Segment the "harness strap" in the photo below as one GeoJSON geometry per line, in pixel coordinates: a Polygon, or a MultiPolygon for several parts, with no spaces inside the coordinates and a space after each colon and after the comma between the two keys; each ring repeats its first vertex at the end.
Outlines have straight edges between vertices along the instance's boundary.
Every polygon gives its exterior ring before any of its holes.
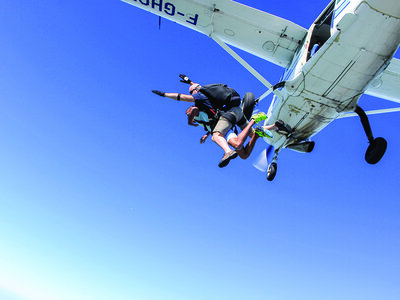
{"type": "Polygon", "coordinates": [[[195,121],[199,124],[202,124],[206,132],[207,130],[208,132],[207,126],[209,126],[212,130],[212,127],[210,123],[211,122],[200,121],[202,120],[197,120],[195,121]]]}

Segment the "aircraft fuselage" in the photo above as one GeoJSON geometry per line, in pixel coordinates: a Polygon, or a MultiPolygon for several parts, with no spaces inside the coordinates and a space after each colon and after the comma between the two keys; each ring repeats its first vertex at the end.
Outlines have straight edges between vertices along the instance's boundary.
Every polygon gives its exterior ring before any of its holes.
{"type": "Polygon", "coordinates": [[[285,87],[281,90],[282,97],[275,96],[268,112],[269,116],[268,123],[272,123],[278,119],[284,120],[295,129],[290,139],[283,135],[275,135],[274,139],[266,141],[278,149],[291,144],[301,142],[313,136],[338,117],[341,113],[354,111],[360,97],[369,85],[387,66],[398,48],[400,41],[400,2],[396,0],[338,0],[332,2],[311,27],[306,38],[283,76],[281,81],[286,81],[285,87]],[[316,43],[322,44],[313,56],[310,52],[316,43]]]}

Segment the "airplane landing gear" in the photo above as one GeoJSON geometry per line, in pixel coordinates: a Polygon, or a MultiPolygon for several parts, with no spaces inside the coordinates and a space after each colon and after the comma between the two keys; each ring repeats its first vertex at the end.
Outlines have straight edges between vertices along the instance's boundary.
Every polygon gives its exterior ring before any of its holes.
{"type": "Polygon", "coordinates": [[[273,162],[268,166],[267,173],[267,179],[268,181],[272,181],[275,178],[277,170],[277,164],[274,162],[273,162]]]}
{"type": "Polygon", "coordinates": [[[268,167],[267,172],[267,179],[268,181],[272,181],[275,178],[277,170],[277,164],[278,154],[280,150],[281,149],[277,149],[273,152],[273,147],[270,147],[267,151],[266,155],[267,155],[267,161],[271,161],[271,162],[268,167]],[[268,159],[268,157],[270,157],[273,155],[271,154],[274,153],[274,155],[272,159],[272,161],[268,159]]]}
{"type": "Polygon", "coordinates": [[[368,118],[364,111],[358,106],[356,106],[355,112],[359,115],[365,132],[369,141],[370,145],[367,149],[365,156],[365,160],[370,164],[375,164],[379,162],[383,156],[385,152],[387,147],[387,143],[385,139],[380,137],[374,139],[368,118]]]}
{"type": "Polygon", "coordinates": [[[370,144],[365,154],[365,160],[370,164],[374,164],[378,163],[383,156],[385,152],[387,147],[387,143],[385,139],[380,137],[378,137],[373,140],[370,144]]]}

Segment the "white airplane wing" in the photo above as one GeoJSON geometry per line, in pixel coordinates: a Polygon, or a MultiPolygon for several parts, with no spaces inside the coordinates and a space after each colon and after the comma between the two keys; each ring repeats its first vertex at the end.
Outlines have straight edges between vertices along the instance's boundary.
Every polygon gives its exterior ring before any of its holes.
{"type": "Polygon", "coordinates": [[[123,1],[202,33],[209,36],[213,36],[224,42],[283,67],[287,67],[306,34],[307,30],[300,26],[281,18],[230,0],[170,0],[166,1],[160,0],[121,0],[123,1]]]}
{"type": "Polygon", "coordinates": [[[369,95],[392,101],[400,103],[400,59],[393,58],[388,66],[371,84],[368,88],[365,93],[369,95]]]}

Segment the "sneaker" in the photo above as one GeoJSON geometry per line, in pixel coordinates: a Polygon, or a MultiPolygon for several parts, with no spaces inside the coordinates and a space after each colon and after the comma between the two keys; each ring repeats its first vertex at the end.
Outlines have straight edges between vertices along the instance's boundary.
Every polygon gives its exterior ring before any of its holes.
{"type": "Polygon", "coordinates": [[[262,121],[267,119],[267,115],[263,112],[259,112],[261,113],[257,113],[253,115],[252,115],[251,119],[252,119],[256,122],[254,123],[258,123],[262,121]]]}
{"type": "Polygon", "coordinates": [[[293,132],[292,131],[291,127],[287,124],[280,120],[279,120],[275,122],[275,126],[277,127],[279,131],[283,131],[289,133],[293,132]]]}
{"type": "Polygon", "coordinates": [[[224,155],[224,156],[218,165],[221,169],[222,168],[228,165],[231,159],[237,158],[238,154],[236,151],[232,151],[228,153],[224,155]]]}
{"type": "Polygon", "coordinates": [[[260,137],[262,137],[273,138],[273,134],[268,130],[263,127],[258,125],[258,126],[255,127],[255,133],[260,137]]]}

